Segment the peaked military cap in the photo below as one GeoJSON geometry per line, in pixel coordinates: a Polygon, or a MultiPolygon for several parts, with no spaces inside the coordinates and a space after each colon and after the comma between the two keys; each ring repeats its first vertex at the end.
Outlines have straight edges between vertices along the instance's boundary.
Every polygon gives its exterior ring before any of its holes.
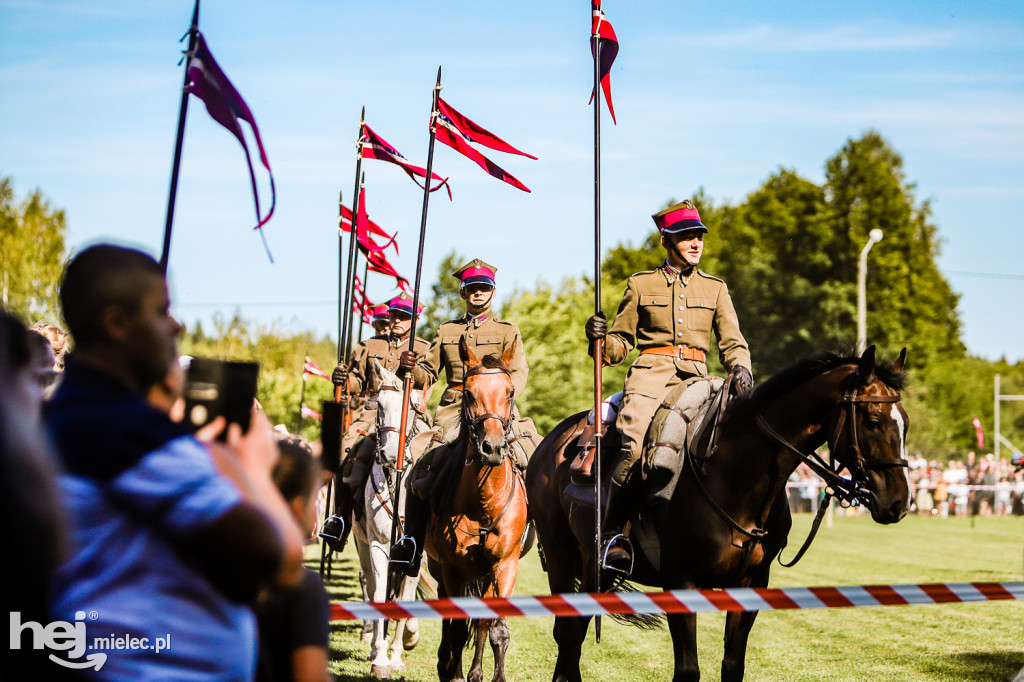
{"type": "Polygon", "coordinates": [[[387,321],[388,319],[389,305],[385,304],[380,304],[382,305],[375,306],[372,311],[372,321],[377,322],[387,321]]]}
{"type": "MultiPolygon", "coordinates": [[[[413,300],[407,293],[403,292],[391,300],[388,305],[388,312],[392,311],[404,313],[411,316],[413,307],[413,300]]],[[[423,305],[417,305],[417,315],[422,313],[423,305]]]]}
{"type": "Polygon", "coordinates": [[[669,207],[653,215],[652,218],[661,234],[674,234],[690,230],[700,230],[708,233],[708,228],[702,223],[697,209],[691,200],[684,201],[669,207]]]}
{"type": "Polygon", "coordinates": [[[464,287],[471,284],[486,284],[493,287],[495,286],[495,276],[497,268],[486,263],[479,259],[474,259],[454,272],[452,276],[461,281],[461,286],[464,287]]]}

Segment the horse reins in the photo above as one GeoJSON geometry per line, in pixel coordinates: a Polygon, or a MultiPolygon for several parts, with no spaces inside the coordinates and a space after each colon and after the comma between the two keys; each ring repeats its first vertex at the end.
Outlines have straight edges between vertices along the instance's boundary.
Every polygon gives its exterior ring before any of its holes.
{"type": "MultiPolygon", "coordinates": [[[[483,422],[489,419],[495,419],[502,425],[504,440],[508,444],[512,429],[513,416],[510,408],[508,418],[495,413],[487,413],[473,417],[469,421],[470,428],[469,436],[475,449],[479,452],[479,441],[476,435],[476,429],[483,422]]],[[[510,376],[508,371],[498,368],[490,368],[476,367],[468,371],[463,380],[463,386],[470,377],[482,374],[503,374],[510,376]]],[[[466,416],[465,403],[467,392],[463,391],[463,416],[466,416]]],[[[514,405],[514,389],[509,402],[514,405]]]]}
{"type": "MultiPolygon", "coordinates": [[[[479,452],[479,441],[476,435],[476,429],[480,424],[489,419],[495,419],[502,425],[505,444],[509,445],[513,419],[512,411],[510,408],[508,417],[503,417],[495,413],[487,413],[473,417],[469,422],[470,426],[466,446],[467,452],[465,461],[467,466],[472,460],[470,454],[470,447],[479,452]]],[[[493,532],[498,523],[510,506],[517,488],[517,483],[523,486],[525,494],[525,486],[519,473],[513,465],[513,483],[509,488],[509,492],[498,514],[494,517],[489,526],[485,528],[481,527],[478,532],[467,531],[456,523],[455,528],[464,534],[470,536],[480,537],[481,543],[485,543],[488,535],[493,532]]],[[[505,374],[510,376],[508,371],[498,368],[484,368],[479,366],[468,371],[464,378],[463,386],[470,377],[482,374],[505,374]]],[[[467,392],[463,391],[463,416],[466,417],[466,407],[465,403],[467,392]]],[[[514,405],[514,387],[509,403],[514,405]]],[[[503,456],[503,461],[508,457],[503,456]]]]}
{"type": "MultiPolygon", "coordinates": [[[[837,458],[835,471],[813,451],[809,454],[802,452],[780,435],[760,413],[754,420],[762,432],[778,444],[799,457],[809,468],[826,482],[827,488],[807,538],[793,559],[787,563],[782,561],[780,553],[779,562],[783,567],[791,567],[797,563],[813,541],[825,511],[833,497],[846,507],[860,504],[868,493],[860,484],[867,478],[867,471],[910,465],[904,458],[884,458],[865,460],[860,448],[854,416],[854,411],[857,403],[898,403],[901,399],[901,394],[871,396],[855,394],[859,373],[855,370],[846,380],[850,386],[839,399],[839,415],[829,443],[830,452],[836,452],[839,440],[847,423],[852,424],[849,448],[855,458],[852,465],[846,465],[851,469],[852,479],[846,479],[837,472],[844,464],[837,458]]],[[[687,457],[698,488],[709,504],[730,527],[750,538],[751,542],[747,543],[743,565],[740,572],[741,577],[749,567],[755,546],[768,534],[767,530],[759,528],[748,530],[735,521],[713,498],[701,482],[692,457],[687,457]]]]}

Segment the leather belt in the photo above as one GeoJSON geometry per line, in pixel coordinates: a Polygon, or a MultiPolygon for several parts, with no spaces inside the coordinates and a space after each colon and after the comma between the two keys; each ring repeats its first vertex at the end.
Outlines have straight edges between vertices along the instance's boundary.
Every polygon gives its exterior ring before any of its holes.
{"type": "Polygon", "coordinates": [[[684,360],[688,360],[700,362],[705,362],[706,358],[705,352],[699,349],[682,346],[665,346],[661,347],[655,347],[642,350],[640,354],[653,354],[671,356],[684,360]]]}
{"type": "Polygon", "coordinates": [[[457,384],[449,384],[447,385],[447,389],[453,389],[458,391],[462,391],[463,390],[463,386],[462,382],[457,384]]]}

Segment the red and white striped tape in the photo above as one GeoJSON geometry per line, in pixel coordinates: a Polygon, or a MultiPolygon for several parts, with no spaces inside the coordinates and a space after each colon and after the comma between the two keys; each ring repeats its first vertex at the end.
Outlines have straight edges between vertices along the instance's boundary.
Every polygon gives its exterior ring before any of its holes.
{"type": "Polygon", "coordinates": [[[741,588],[717,590],[680,590],[657,592],[569,594],[486,599],[469,597],[420,601],[402,601],[382,603],[360,602],[345,602],[331,604],[331,620],[360,620],[418,618],[488,619],[498,617],[539,616],[586,616],[632,614],[691,613],[722,611],[747,611],[955,603],[1007,600],[1024,600],[1024,582],[992,583],[972,583],[885,585],[797,588],[741,588]]]}

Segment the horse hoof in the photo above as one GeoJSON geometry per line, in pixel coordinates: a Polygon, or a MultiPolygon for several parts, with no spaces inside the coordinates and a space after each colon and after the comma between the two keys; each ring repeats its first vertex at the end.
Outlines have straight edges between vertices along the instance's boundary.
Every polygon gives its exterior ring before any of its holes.
{"type": "Polygon", "coordinates": [[[420,636],[419,630],[413,631],[406,630],[403,636],[403,647],[406,651],[414,649],[418,644],[420,636]]]}
{"type": "Polygon", "coordinates": [[[400,673],[406,671],[406,666],[404,662],[400,661],[398,662],[392,662],[390,665],[390,669],[392,673],[400,673]]]}
{"type": "Polygon", "coordinates": [[[391,677],[391,666],[387,665],[371,665],[371,673],[374,678],[379,679],[387,679],[391,677]]]}

